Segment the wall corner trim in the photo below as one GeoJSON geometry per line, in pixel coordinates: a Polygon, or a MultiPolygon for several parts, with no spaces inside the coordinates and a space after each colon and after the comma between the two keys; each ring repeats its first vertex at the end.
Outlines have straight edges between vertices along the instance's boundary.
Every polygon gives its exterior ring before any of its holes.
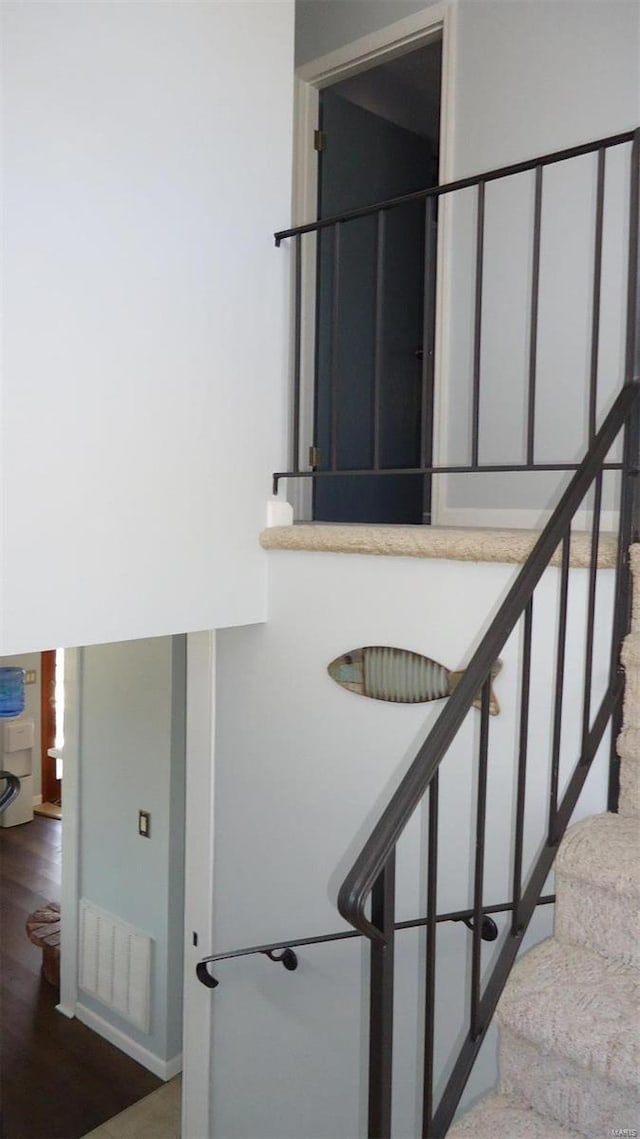
{"type": "Polygon", "coordinates": [[[69,1019],[74,1019],[76,1015],[76,1009],[75,1005],[70,1005],[62,1003],[55,1006],[56,1010],[69,1019]]]}

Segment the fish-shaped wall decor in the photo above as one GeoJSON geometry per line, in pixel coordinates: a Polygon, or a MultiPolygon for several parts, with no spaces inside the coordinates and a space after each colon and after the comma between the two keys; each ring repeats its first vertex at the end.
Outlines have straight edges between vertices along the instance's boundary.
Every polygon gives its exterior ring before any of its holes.
{"type": "MultiPolygon", "coordinates": [[[[367,646],[347,652],[333,660],[328,666],[328,672],[334,681],[349,691],[374,699],[399,703],[421,703],[446,698],[452,694],[464,674],[464,670],[450,670],[434,660],[412,651],[387,646],[367,646]]],[[[489,709],[491,715],[499,715],[500,706],[491,687],[489,709]]],[[[491,671],[491,678],[495,678],[501,667],[501,662],[497,661],[491,671]]],[[[474,702],[475,707],[481,707],[481,701],[479,696],[474,702]]]]}

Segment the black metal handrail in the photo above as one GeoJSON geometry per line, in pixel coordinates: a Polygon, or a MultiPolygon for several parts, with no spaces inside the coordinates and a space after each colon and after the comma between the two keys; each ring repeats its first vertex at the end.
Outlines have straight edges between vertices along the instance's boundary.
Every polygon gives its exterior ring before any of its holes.
{"type": "MultiPolygon", "coordinates": [[[[378,470],[371,470],[359,468],[348,468],[300,471],[295,473],[296,479],[320,480],[325,478],[358,477],[365,478],[380,474],[389,475],[469,474],[524,473],[573,473],[579,469],[580,462],[537,462],[533,464],[512,464],[436,465],[409,467],[391,467],[378,470]]],[[[272,473],[273,494],[277,495],[280,480],[291,477],[292,472],[281,471],[272,473]]],[[[611,471],[622,470],[622,462],[610,462],[603,464],[602,471],[611,471]]]]}
{"type": "MultiPolygon", "coordinates": [[[[543,172],[548,167],[591,154],[597,157],[595,203],[593,223],[593,274],[591,300],[587,416],[588,443],[596,436],[599,391],[600,325],[606,184],[606,155],[613,148],[638,141],[639,131],[627,131],[578,145],[278,231],[274,237],[278,247],[286,238],[293,241],[293,320],[291,457],[289,469],[273,472],[273,492],[277,495],[281,479],[308,480],[315,485],[337,478],[359,480],[483,473],[575,472],[580,464],[560,454],[557,461],[541,460],[536,451],[541,246],[543,235],[543,172]],[[485,194],[488,184],[528,172],[535,174],[528,309],[525,390],[523,396],[523,452],[521,461],[501,463],[483,461],[481,441],[482,348],[485,262],[490,253],[485,235],[485,194]],[[437,201],[469,189],[476,192],[475,232],[469,278],[473,283],[472,341],[469,410],[470,437],[467,461],[452,463],[433,455],[433,402],[435,386],[435,285],[437,246],[435,212],[437,201]],[[403,465],[385,465],[381,452],[382,397],[385,351],[385,252],[389,239],[384,220],[390,211],[421,201],[425,207],[424,291],[418,437],[419,441],[403,465]],[[375,216],[378,222],[372,253],[373,326],[371,331],[370,408],[368,459],[355,458],[347,442],[345,454],[338,454],[346,386],[335,345],[344,333],[341,312],[341,231],[352,222],[375,216]],[[323,375],[328,423],[321,427],[319,417],[319,349],[317,341],[314,362],[308,357],[308,373],[316,372],[312,385],[316,419],[309,462],[301,458],[302,431],[310,428],[303,420],[303,324],[304,238],[332,231],[333,249],[326,252],[334,267],[323,288],[328,289],[326,334],[332,345],[323,375]],[[318,440],[320,429],[326,438],[318,440]]],[[[316,312],[320,312],[321,278],[319,261],[307,280],[314,280],[316,312]]],[[[430,520],[429,491],[424,490],[423,520],[430,520]]],[[[315,263],[317,248],[310,249],[315,263]]],[[[615,462],[602,469],[616,469],[615,462]]]]}
{"type": "Polygon", "coordinates": [[[350,221],[413,202],[442,196],[514,175],[530,171],[633,141],[634,131],[630,130],[533,158],[439,185],[426,188],[362,207],[276,232],[274,238],[277,247],[285,239],[319,231],[339,223],[350,221]]]}
{"type": "MultiPolygon", "coordinates": [[[[214,988],[220,983],[208,971],[208,966],[216,962],[256,955],[263,955],[293,971],[297,966],[297,959],[292,949],[352,939],[360,938],[364,935],[358,930],[342,930],[333,933],[292,939],[247,947],[206,956],[199,961],[196,967],[196,975],[205,987],[214,988]],[[289,956],[275,956],[278,952],[289,956]]],[[[497,928],[490,915],[512,911],[512,903],[502,903],[497,905],[483,906],[482,911],[481,936],[483,940],[492,941],[497,938],[497,928]]],[[[464,909],[435,916],[436,923],[453,922],[462,922],[473,932],[473,922],[476,915],[473,909],[464,909]]],[[[425,927],[429,920],[425,917],[393,923],[395,930],[399,931],[425,927]]],[[[539,898],[538,905],[555,904],[555,894],[550,894],[539,898]]]]}
{"type": "Polygon", "coordinates": [[[462,678],[366,843],[340,889],[338,909],[344,917],[369,937],[380,939],[380,933],[365,916],[365,905],[374,883],[413,811],[421,799],[478,694],[486,685],[491,670],[517,622],[521,618],[537,584],[558,548],[566,538],[567,527],[603,465],[604,459],[637,401],[639,388],[628,384],[619,394],[597,437],[532,550],[466,669],[462,678]]]}
{"type": "MultiPolygon", "coordinates": [[[[393,977],[395,854],[398,841],[425,794],[429,793],[429,829],[423,1137],[439,1139],[446,1134],[464,1087],[593,760],[614,711],[620,706],[624,680],[618,664],[619,646],[627,628],[629,603],[627,548],[637,534],[638,445],[640,437],[640,390],[634,320],[628,330],[635,347],[629,381],[619,394],[586,455],[487,630],[464,675],[373,830],[339,890],[338,908],[343,918],[371,941],[369,1139],[390,1139],[392,1093],[393,977]],[[469,1029],[436,1111],[433,1103],[435,1007],[435,922],[437,887],[438,769],[480,690],[482,694],[479,742],[473,937],[469,1029]],[[483,911],[483,888],[491,668],[520,619],[524,624],[511,929],[483,992],[481,988],[481,967],[479,919],[483,911]],[[548,826],[546,842],[524,886],[522,875],[533,592],[559,546],[562,550],[548,826]],[[571,529],[571,521],[593,485],[594,497],[582,728],[578,762],[559,803],[558,792],[571,529]],[[595,612],[593,602],[597,569],[603,470],[608,453],[623,428],[625,439],[619,523],[615,613],[613,622],[609,682],[597,713],[591,718],[591,689],[595,612]]],[[[630,296],[630,311],[635,312],[636,294],[630,296]]]]}
{"type": "Polygon", "coordinates": [[[2,792],[0,792],[0,813],[1,815],[18,796],[20,792],[20,779],[14,774],[8,771],[0,770],[0,781],[5,781],[6,785],[2,792]]]}

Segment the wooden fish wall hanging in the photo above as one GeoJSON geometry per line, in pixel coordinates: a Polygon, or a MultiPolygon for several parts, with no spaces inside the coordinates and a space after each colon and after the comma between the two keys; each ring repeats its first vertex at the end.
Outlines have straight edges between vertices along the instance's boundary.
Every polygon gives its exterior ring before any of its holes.
{"type": "MultiPolygon", "coordinates": [[[[329,664],[327,670],[332,679],[344,688],[357,694],[379,700],[398,703],[420,703],[446,698],[452,694],[464,674],[464,670],[450,670],[432,659],[408,650],[383,646],[366,646],[348,652],[336,658],[329,664]]],[[[490,714],[498,715],[501,708],[491,687],[489,707],[490,714]]],[[[498,660],[491,670],[492,680],[497,675],[502,664],[498,660]]],[[[475,707],[481,707],[481,700],[479,696],[473,702],[475,707]]]]}

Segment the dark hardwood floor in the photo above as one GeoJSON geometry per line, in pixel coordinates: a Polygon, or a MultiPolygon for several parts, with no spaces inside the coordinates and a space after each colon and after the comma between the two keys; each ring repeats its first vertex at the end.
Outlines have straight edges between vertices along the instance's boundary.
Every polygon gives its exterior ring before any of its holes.
{"type": "Polygon", "coordinates": [[[32,911],[50,901],[60,901],[61,821],[36,815],[32,823],[10,828],[0,828],[0,1101],[3,1118],[2,1139],[77,1139],[159,1087],[163,1082],[80,1023],[55,1011],[59,993],[41,976],[42,952],[27,940],[24,921],[32,911]]]}

